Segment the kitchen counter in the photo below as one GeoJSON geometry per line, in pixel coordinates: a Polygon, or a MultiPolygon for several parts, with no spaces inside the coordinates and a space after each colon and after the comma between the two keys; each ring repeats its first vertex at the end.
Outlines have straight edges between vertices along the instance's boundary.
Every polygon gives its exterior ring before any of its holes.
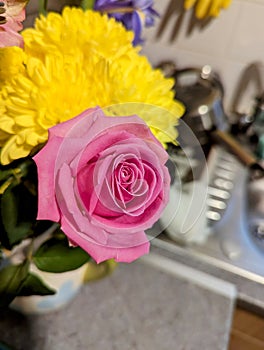
{"type": "Polygon", "coordinates": [[[202,254],[190,248],[178,245],[164,237],[152,240],[152,251],[156,254],[164,257],[172,261],[175,261],[181,264],[192,268],[233,284],[237,290],[237,303],[242,307],[248,309],[248,311],[254,312],[264,316],[264,277],[256,275],[242,269],[236,268],[232,265],[216,259],[204,254],[202,254]]]}
{"type": "Polygon", "coordinates": [[[121,264],[112,275],[102,280],[85,285],[72,303],[62,310],[42,316],[23,316],[12,311],[6,311],[0,320],[1,340],[13,345],[16,350],[82,350],[86,349],[101,350],[144,350],[148,349],[157,350],[169,350],[173,349],[182,350],[223,350],[227,349],[235,299],[236,295],[233,285],[164,258],[151,254],[133,264],[121,264]]]}

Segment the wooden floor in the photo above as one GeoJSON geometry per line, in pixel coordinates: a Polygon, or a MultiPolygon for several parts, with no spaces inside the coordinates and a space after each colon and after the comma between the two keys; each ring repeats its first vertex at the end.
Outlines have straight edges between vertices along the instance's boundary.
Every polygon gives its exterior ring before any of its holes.
{"type": "Polygon", "coordinates": [[[239,308],[237,308],[234,315],[230,341],[229,350],[264,350],[264,318],[239,308]]]}

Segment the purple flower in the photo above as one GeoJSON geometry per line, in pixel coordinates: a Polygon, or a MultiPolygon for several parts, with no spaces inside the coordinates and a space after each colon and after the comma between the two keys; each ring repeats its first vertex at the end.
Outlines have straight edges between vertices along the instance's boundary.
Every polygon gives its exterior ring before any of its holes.
{"type": "Polygon", "coordinates": [[[142,30],[144,26],[149,27],[154,25],[155,17],[159,16],[157,12],[153,8],[153,0],[96,0],[94,5],[94,9],[101,12],[106,13],[111,17],[113,17],[118,21],[119,21],[129,30],[134,31],[134,37],[133,44],[136,45],[142,43],[143,41],[141,37],[142,30]]]}

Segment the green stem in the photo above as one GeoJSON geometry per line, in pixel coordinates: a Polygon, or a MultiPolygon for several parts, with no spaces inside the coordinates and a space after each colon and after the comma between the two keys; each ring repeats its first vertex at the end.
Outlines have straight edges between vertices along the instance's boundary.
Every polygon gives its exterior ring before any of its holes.
{"type": "Polygon", "coordinates": [[[84,10],[93,9],[95,1],[96,0],[81,0],[81,8],[84,10]]]}
{"type": "Polygon", "coordinates": [[[47,13],[48,0],[39,0],[39,13],[45,15],[46,17],[47,13]]]}
{"type": "Polygon", "coordinates": [[[30,243],[27,249],[26,260],[31,261],[32,259],[34,248],[34,240],[33,238],[30,242],[30,243]]]}
{"type": "Polygon", "coordinates": [[[3,170],[0,169],[0,184],[1,182],[0,189],[0,195],[2,195],[5,191],[12,183],[14,184],[18,184],[20,183],[22,178],[27,176],[28,172],[29,174],[31,162],[29,161],[25,161],[18,166],[19,167],[3,170]]]}
{"type": "Polygon", "coordinates": [[[0,187],[0,194],[1,196],[12,183],[13,181],[13,177],[11,177],[7,179],[0,187]]]}

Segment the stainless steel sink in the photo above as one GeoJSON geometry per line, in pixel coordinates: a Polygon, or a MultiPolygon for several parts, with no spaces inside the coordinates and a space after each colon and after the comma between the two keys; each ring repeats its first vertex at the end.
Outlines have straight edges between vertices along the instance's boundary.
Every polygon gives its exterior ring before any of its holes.
{"type": "MultiPolygon", "coordinates": [[[[247,168],[238,161],[236,157],[226,151],[222,147],[217,146],[214,151],[218,157],[214,161],[214,166],[209,166],[209,174],[207,188],[206,209],[205,213],[206,219],[205,233],[203,239],[195,239],[195,226],[194,226],[192,235],[182,235],[174,230],[173,225],[167,227],[162,234],[155,239],[154,245],[173,251],[173,249],[178,247],[199,259],[220,268],[259,283],[264,284],[264,245],[263,241],[264,231],[264,207],[260,207],[264,200],[264,179],[261,179],[256,182],[249,182],[249,172],[247,168]]],[[[201,227],[197,224],[197,235],[201,235],[201,227]]]]}

